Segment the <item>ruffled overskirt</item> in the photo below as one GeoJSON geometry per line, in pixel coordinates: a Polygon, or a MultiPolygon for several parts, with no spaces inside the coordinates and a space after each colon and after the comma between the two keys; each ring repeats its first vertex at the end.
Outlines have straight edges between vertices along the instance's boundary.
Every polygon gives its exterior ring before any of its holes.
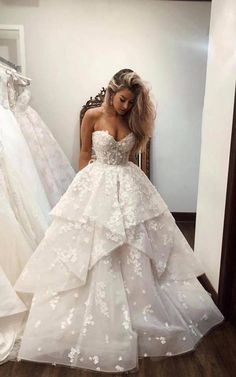
{"type": "Polygon", "coordinates": [[[179,229],[166,204],[156,189],[141,170],[131,162],[123,166],[106,165],[97,161],[88,165],[78,173],[67,191],[51,212],[53,220],[46,233],[44,238],[27,264],[15,286],[17,290],[34,294],[32,305],[19,354],[19,358],[41,362],[56,363],[89,369],[110,372],[129,370],[137,366],[139,356],[170,356],[193,350],[197,343],[210,328],[223,321],[224,317],[215,305],[210,295],[197,280],[197,276],[204,273],[203,267],[179,229]]]}

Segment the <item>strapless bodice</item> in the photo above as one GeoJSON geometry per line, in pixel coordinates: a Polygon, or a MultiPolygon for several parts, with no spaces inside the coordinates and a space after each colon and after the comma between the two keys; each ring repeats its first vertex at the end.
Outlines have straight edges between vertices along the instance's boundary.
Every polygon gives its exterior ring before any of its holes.
{"type": "Polygon", "coordinates": [[[112,165],[122,165],[128,162],[130,152],[133,147],[135,143],[135,136],[133,132],[130,132],[127,136],[117,142],[112,135],[108,131],[104,130],[93,131],[92,138],[93,148],[95,152],[96,156],[96,160],[102,163],[112,165]]]}

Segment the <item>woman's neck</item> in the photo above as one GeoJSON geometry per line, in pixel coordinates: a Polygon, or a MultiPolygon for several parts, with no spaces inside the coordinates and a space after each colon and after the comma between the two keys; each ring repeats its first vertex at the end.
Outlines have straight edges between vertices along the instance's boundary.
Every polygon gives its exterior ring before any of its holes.
{"type": "Polygon", "coordinates": [[[123,119],[123,116],[117,113],[113,106],[110,106],[103,109],[105,110],[103,112],[106,117],[118,119],[123,119]]]}

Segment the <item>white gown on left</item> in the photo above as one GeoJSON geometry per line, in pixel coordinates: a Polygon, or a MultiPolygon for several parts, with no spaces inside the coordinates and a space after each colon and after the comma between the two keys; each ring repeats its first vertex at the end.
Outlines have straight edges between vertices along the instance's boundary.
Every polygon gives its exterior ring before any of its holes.
{"type": "Polygon", "coordinates": [[[5,174],[7,174],[7,180],[10,182],[9,187],[11,187],[12,193],[9,198],[14,211],[19,222],[25,230],[34,248],[35,248],[43,236],[50,222],[49,214],[51,207],[49,203],[27,144],[16,120],[11,110],[8,102],[7,83],[8,78],[6,74],[1,73],[0,82],[0,140],[5,170],[5,174]],[[24,205],[16,200],[17,195],[21,197],[24,202],[24,205]],[[16,195],[14,191],[19,194],[16,195]]]}
{"type": "Polygon", "coordinates": [[[7,90],[7,76],[1,71],[0,82],[0,363],[7,361],[22,328],[23,322],[23,318],[27,309],[14,290],[13,286],[28,260],[44,235],[49,223],[49,215],[50,207],[40,181],[29,150],[14,116],[10,110],[8,101],[7,90]]]}
{"type": "Polygon", "coordinates": [[[21,180],[21,178],[18,173],[13,167],[5,152],[0,139],[0,264],[5,272],[10,282],[14,284],[21,271],[40,241],[43,237],[47,227],[47,224],[38,207],[35,203],[30,192],[21,180]]]}
{"type": "Polygon", "coordinates": [[[13,286],[34,250],[39,241],[43,237],[45,230],[45,225],[44,220],[33,205],[30,199],[30,194],[20,180],[7,157],[4,153],[4,149],[0,141],[0,363],[7,361],[12,353],[15,342],[21,334],[25,313],[27,309],[14,290],[13,286]]]}
{"type": "Polygon", "coordinates": [[[18,335],[21,330],[21,325],[27,308],[17,295],[0,265],[0,364],[7,360],[9,356],[13,349],[16,340],[18,335]]]}
{"type": "Polygon", "coordinates": [[[28,145],[38,171],[48,199],[52,207],[56,205],[56,204],[67,189],[69,185],[72,181],[75,175],[75,173],[63,151],[50,131],[39,115],[29,104],[31,96],[29,89],[25,89],[19,96],[13,108],[14,113],[19,124],[22,132],[28,145]]]}
{"type": "MultiPolygon", "coordinates": [[[[41,211],[32,194],[24,183],[20,174],[14,167],[4,148],[4,138],[1,138],[2,134],[0,132],[0,363],[9,359],[16,341],[22,329],[24,316],[27,309],[14,290],[13,286],[28,260],[43,237],[48,225],[48,223],[41,211]]],[[[5,123],[1,126],[7,127],[9,125],[5,123]]]]}

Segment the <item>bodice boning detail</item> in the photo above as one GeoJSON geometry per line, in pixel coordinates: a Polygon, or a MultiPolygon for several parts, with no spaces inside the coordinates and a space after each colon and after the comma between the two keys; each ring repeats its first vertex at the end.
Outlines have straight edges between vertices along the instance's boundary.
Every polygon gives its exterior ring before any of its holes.
{"type": "Polygon", "coordinates": [[[135,143],[135,136],[132,131],[126,136],[122,139],[118,141],[114,139],[114,138],[108,131],[104,130],[93,131],[92,137],[93,147],[98,161],[105,164],[114,165],[125,165],[128,161],[130,152],[133,147],[135,143]]]}

